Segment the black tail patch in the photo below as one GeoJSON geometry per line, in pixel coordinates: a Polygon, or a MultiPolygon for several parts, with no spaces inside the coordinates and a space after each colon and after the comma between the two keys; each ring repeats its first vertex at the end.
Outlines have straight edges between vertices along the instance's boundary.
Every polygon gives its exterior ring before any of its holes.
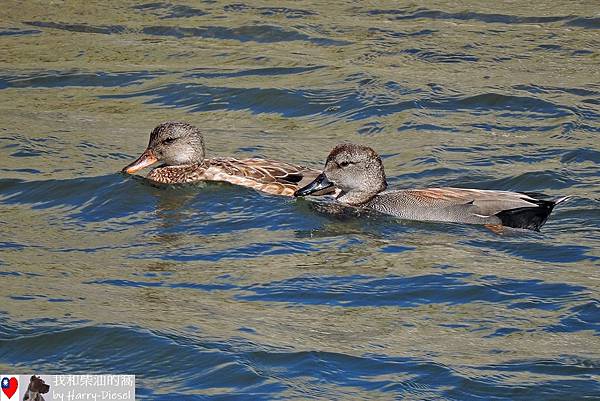
{"type": "Polygon", "coordinates": [[[534,200],[527,200],[529,201],[538,205],[539,206],[525,207],[501,211],[495,215],[501,219],[502,225],[515,228],[529,229],[530,230],[539,231],[546,221],[556,204],[561,202],[563,200],[555,201],[549,201],[536,199],[534,200]]]}

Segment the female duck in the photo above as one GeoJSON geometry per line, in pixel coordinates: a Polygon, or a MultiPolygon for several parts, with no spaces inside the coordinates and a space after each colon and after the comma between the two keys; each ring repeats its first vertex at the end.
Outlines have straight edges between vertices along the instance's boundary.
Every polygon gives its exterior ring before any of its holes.
{"type": "MultiPolygon", "coordinates": [[[[164,164],[152,170],[147,176],[149,180],[167,184],[186,183],[198,181],[222,181],[251,188],[271,194],[288,196],[292,196],[295,191],[318,177],[319,171],[293,164],[279,161],[256,158],[245,159],[225,158],[218,158],[206,159],[203,136],[199,129],[187,123],[170,121],[158,125],[151,133],[148,147],[139,158],[124,168],[123,172],[131,174],[160,161],[164,164]]],[[[331,192],[327,190],[319,194],[331,192]]]]}
{"type": "Polygon", "coordinates": [[[342,144],[335,147],[328,156],[323,173],[307,186],[296,191],[295,196],[305,196],[334,186],[341,190],[336,199],[340,202],[349,206],[370,208],[383,213],[410,220],[436,221],[487,225],[491,228],[504,226],[539,231],[556,205],[566,200],[566,197],[551,201],[541,200],[526,194],[506,191],[448,188],[437,188],[394,190],[388,190],[382,161],[374,150],[365,146],[350,144],[342,144]]]}

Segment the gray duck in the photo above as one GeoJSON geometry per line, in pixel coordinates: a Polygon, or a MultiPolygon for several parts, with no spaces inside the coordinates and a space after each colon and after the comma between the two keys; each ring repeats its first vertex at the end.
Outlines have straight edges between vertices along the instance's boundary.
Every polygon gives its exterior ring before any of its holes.
{"type": "Polygon", "coordinates": [[[334,187],[340,190],[336,197],[336,201],[347,206],[372,209],[382,213],[410,220],[448,222],[485,225],[494,231],[502,231],[502,227],[511,227],[539,231],[556,205],[565,201],[569,197],[564,197],[554,200],[541,200],[538,195],[507,191],[470,189],[446,187],[442,188],[408,189],[388,190],[383,164],[377,153],[370,147],[347,143],[338,145],[333,149],[327,158],[323,172],[311,183],[295,192],[295,196],[305,196],[334,187]]]}

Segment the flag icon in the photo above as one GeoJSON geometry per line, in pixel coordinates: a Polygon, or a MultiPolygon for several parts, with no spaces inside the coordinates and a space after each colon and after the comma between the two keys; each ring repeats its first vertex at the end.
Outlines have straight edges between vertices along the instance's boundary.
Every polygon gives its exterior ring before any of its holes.
{"type": "Polygon", "coordinates": [[[0,401],[14,401],[19,400],[20,396],[18,376],[1,376],[0,382],[0,386],[1,390],[0,395],[0,401]]]}

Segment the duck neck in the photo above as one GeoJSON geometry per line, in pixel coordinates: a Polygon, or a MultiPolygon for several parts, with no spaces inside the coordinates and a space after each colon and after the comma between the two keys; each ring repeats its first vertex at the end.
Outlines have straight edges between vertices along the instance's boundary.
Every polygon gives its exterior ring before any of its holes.
{"type": "Polygon", "coordinates": [[[371,189],[367,191],[357,190],[355,189],[347,192],[342,190],[336,198],[339,202],[352,206],[363,206],[370,202],[374,198],[381,192],[387,188],[387,184],[384,180],[383,183],[375,190],[371,189]]]}
{"type": "Polygon", "coordinates": [[[353,191],[347,192],[342,191],[335,199],[341,203],[346,204],[352,206],[361,206],[367,203],[377,195],[377,193],[357,191],[353,191]]]}

